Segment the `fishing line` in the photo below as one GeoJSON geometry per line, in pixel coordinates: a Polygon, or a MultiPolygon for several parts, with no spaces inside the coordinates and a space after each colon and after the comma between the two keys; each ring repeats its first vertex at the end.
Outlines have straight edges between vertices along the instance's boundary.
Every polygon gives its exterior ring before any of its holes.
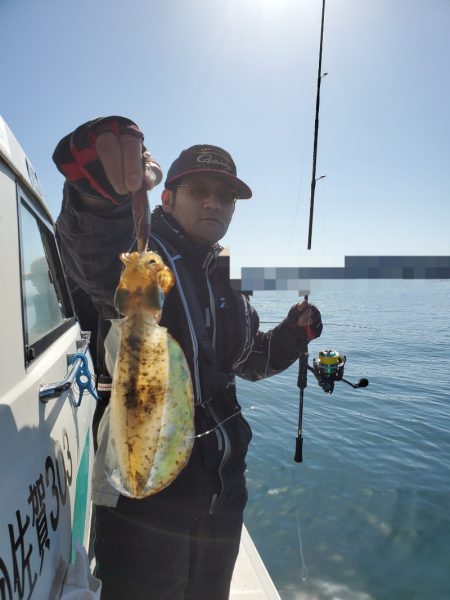
{"type": "Polygon", "coordinates": [[[300,181],[298,190],[297,201],[293,217],[291,230],[288,245],[289,248],[292,248],[292,241],[295,225],[297,218],[297,214],[300,207],[301,197],[303,184],[304,174],[304,170],[306,150],[306,144],[307,140],[306,135],[304,135],[303,142],[303,147],[301,163],[300,181]]]}
{"type": "MultiPolygon", "coordinates": [[[[347,324],[343,324],[324,322],[323,325],[326,326],[345,327],[352,328],[365,329],[375,331],[379,331],[379,329],[378,328],[361,325],[347,324]]],[[[261,320],[259,324],[273,324],[277,325],[280,324],[280,321],[265,321],[261,320]]]]}
{"type": "Polygon", "coordinates": [[[326,323],[325,325],[329,326],[342,327],[356,328],[361,329],[365,329],[375,331],[379,331],[379,329],[374,327],[367,326],[361,325],[344,324],[332,323],[326,323]]]}
{"type": "MultiPolygon", "coordinates": [[[[292,248],[292,240],[298,212],[301,204],[302,188],[303,188],[305,168],[306,158],[306,151],[309,135],[304,127],[301,128],[304,133],[303,138],[303,148],[301,154],[300,166],[301,164],[300,173],[299,186],[298,190],[297,201],[293,217],[290,235],[289,238],[288,247],[292,248]]],[[[305,95],[304,90],[305,85],[303,85],[303,98],[307,100],[304,105],[303,112],[301,119],[303,121],[309,113],[309,109],[314,107],[316,100],[316,91],[311,91],[305,95]]]]}
{"type": "MultiPolygon", "coordinates": [[[[289,472],[289,483],[291,494],[293,498],[295,513],[297,534],[300,554],[300,577],[301,581],[306,582],[308,578],[308,568],[306,563],[304,554],[301,528],[300,521],[300,513],[295,493],[293,480],[291,471],[292,471],[291,465],[286,464],[282,467],[289,472]]],[[[189,437],[192,438],[200,438],[210,434],[220,428],[220,426],[241,413],[241,409],[234,413],[209,430],[189,437]]],[[[271,425],[272,429],[278,434],[282,433],[280,429],[271,425]]]]}
{"type": "Polygon", "coordinates": [[[307,581],[308,575],[308,570],[304,556],[302,538],[300,522],[299,511],[293,483],[292,472],[292,465],[287,465],[286,463],[285,468],[289,473],[289,477],[291,492],[294,502],[296,521],[299,546],[301,562],[300,577],[303,582],[307,581]]]}
{"type": "Polygon", "coordinates": [[[187,437],[194,439],[203,437],[210,434],[214,432],[218,429],[225,423],[236,416],[242,413],[240,409],[239,410],[229,416],[223,420],[221,421],[215,426],[209,430],[206,431],[198,434],[186,436],[187,437]]]}
{"type": "Polygon", "coordinates": [[[264,377],[266,377],[268,372],[270,359],[271,347],[272,336],[272,332],[269,332],[267,336],[268,338],[268,344],[267,359],[265,368],[264,377]]]}
{"type": "MultiPolygon", "coordinates": [[[[300,520],[300,512],[295,493],[292,472],[293,465],[289,464],[286,447],[284,448],[285,464],[282,464],[283,469],[289,473],[289,482],[290,492],[293,499],[296,521],[296,525],[299,548],[300,556],[300,577],[303,582],[307,581],[308,577],[308,569],[305,558],[304,553],[300,520]]],[[[268,425],[277,438],[284,434],[283,430],[270,423],[268,425]]]]}

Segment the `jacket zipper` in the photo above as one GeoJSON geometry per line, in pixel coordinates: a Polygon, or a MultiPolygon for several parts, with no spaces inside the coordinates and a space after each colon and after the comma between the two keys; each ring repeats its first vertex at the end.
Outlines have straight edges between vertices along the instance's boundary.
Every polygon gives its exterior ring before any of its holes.
{"type": "Polygon", "coordinates": [[[181,255],[172,256],[161,241],[156,236],[152,235],[152,239],[161,247],[172,268],[176,275],[175,279],[180,298],[182,302],[187,322],[192,344],[193,352],[194,384],[195,386],[195,395],[198,400],[195,404],[202,404],[203,400],[201,391],[198,356],[198,345],[194,327],[184,292],[181,286],[175,261],[181,258],[181,255]]]}
{"type": "Polygon", "coordinates": [[[215,256],[214,252],[210,252],[206,258],[204,262],[203,267],[205,272],[205,276],[207,284],[209,296],[209,307],[210,311],[213,330],[212,340],[212,344],[214,349],[216,348],[216,322],[215,299],[212,290],[209,274],[210,274],[209,269],[211,263],[215,256]]]}
{"type": "Polygon", "coordinates": [[[253,342],[251,334],[252,327],[251,326],[251,319],[250,312],[247,301],[241,295],[241,299],[244,305],[245,319],[245,323],[246,333],[244,343],[242,348],[241,355],[236,360],[233,365],[233,371],[242,363],[247,359],[251,352],[253,347],[253,342]]]}
{"type": "MultiPolygon", "coordinates": [[[[221,497],[224,487],[223,475],[222,474],[223,468],[230,456],[231,452],[231,445],[229,437],[216,412],[212,407],[208,405],[207,409],[218,427],[216,432],[218,443],[218,450],[221,451],[221,442],[223,442],[223,454],[219,465],[218,472],[221,488],[219,493],[213,495],[210,506],[209,514],[212,514],[215,506],[221,497]]],[[[212,342],[214,350],[216,346],[216,321],[215,298],[213,293],[209,275],[210,275],[210,266],[216,255],[214,252],[210,252],[206,258],[203,266],[205,271],[205,275],[209,294],[209,305],[213,329],[212,342]]]]}
{"type": "MultiPolygon", "coordinates": [[[[227,461],[231,453],[231,445],[228,434],[224,428],[220,423],[220,419],[215,411],[211,406],[207,406],[207,409],[218,427],[217,432],[218,442],[222,441],[219,439],[219,431],[222,435],[223,445],[223,453],[221,461],[218,469],[218,473],[220,482],[221,489],[219,493],[213,495],[210,506],[209,514],[212,514],[214,510],[214,506],[216,505],[222,494],[224,487],[224,483],[222,473],[223,468],[227,461]]],[[[220,444],[218,448],[220,452],[220,444]]]]}
{"type": "MultiPolygon", "coordinates": [[[[215,422],[217,427],[218,450],[221,451],[220,442],[223,440],[223,454],[218,471],[221,489],[219,494],[214,494],[211,501],[209,513],[211,514],[223,491],[224,484],[222,474],[223,467],[228,460],[231,453],[231,444],[227,433],[213,408],[204,404],[202,400],[198,361],[198,346],[194,328],[184,292],[179,284],[179,277],[176,275],[177,288],[184,307],[193,345],[194,355],[194,364],[195,380],[199,401],[202,406],[207,409],[215,422]],[[220,433],[222,436],[222,440],[220,438],[220,433]]],[[[210,282],[208,269],[212,261],[215,256],[215,252],[210,252],[204,262],[205,274],[208,288],[213,329],[213,346],[215,349],[216,333],[216,317],[214,297],[210,282]]],[[[180,257],[179,255],[172,257],[163,244],[159,239],[152,235],[152,237],[164,250],[173,270],[177,273],[175,262],[180,257]]]]}

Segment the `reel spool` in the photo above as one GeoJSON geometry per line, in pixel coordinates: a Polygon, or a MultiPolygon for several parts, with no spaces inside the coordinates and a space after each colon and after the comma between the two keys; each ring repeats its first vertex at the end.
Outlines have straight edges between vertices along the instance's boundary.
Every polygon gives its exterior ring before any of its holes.
{"type": "Polygon", "coordinates": [[[333,392],[335,381],[343,380],[344,367],[346,360],[345,356],[334,350],[323,350],[319,352],[318,358],[313,358],[313,368],[314,374],[321,388],[327,393],[331,394],[333,392]]]}

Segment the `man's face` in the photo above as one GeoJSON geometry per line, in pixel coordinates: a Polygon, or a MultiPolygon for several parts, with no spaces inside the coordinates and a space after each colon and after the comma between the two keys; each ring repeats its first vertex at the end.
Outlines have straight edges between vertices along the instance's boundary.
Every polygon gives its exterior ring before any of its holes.
{"type": "Polygon", "coordinates": [[[182,227],[192,240],[206,244],[213,244],[222,238],[226,233],[234,211],[235,205],[234,198],[238,194],[234,194],[231,184],[216,176],[205,174],[196,174],[185,177],[177,184],[176,197],[173,191],[165,189],[162,194],[162,202],[163,210],[171,214],[182,227]]]}

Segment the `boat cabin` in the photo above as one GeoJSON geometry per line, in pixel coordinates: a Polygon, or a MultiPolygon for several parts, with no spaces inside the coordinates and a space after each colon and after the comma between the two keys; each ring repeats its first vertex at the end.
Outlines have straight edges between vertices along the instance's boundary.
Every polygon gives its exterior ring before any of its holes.
{"type": "Polygon", "coordinates": [[[90,474],[93,452],[90,426],[96,401],[88,389],[92,366],[88,350],[89,334],[81,331],[73,307],[55,239],[53,220],[43,201],[41,188],[33,167],[4,120],[0,116],[0,230],[2,334],[0,338],[0,576],[0,600],[31,598],[46,600],[60,597],[69,564],[73,561],[77,544],[88,545],[90,514],[90,474]]]}

